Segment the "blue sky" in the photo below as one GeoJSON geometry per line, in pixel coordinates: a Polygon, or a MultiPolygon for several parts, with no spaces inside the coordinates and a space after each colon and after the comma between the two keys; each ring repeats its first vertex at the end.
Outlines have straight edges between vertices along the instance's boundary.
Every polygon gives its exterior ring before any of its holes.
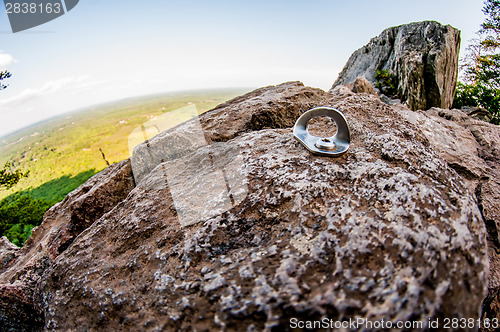
{"type": "Polygon", "coordinates": [[[12,34],[4,8],[0,9],[0,69],[8,69],[13,75],[6,90],[0,91],[0,136],[49,117],[98,103],[151,93],[204,88],[257,87],[298,79],[308,85],[325,89],[330,87],[353,51],[361,47],[387,27],[423,20],[433,20],[456,27],[462,31],[462,52],[484,19],[481,9],[483,5],[482,0],[441,0],[317,1],[272,0],[234,1],[168,1],[80,0],[79,4],[70,12],[50,22],[26,31],[12,34]]]}

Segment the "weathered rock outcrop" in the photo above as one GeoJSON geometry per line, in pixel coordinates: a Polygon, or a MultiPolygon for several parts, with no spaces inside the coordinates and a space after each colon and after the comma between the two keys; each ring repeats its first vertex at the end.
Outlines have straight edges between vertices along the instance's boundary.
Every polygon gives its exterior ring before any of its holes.
{"type": "Polygon", "coordinates": [[[350,85],[352,92],[359,93],[366,93],[371,94],[376,96],[377,94],[371,83],[369,81],[362,77],[357,77],[354,82],[350,85]]]}
{"type": "MultiPolygon", "coordinates": [[[[289,330],[291,318],[310,320],[326,317],[335,320],[354,318],[421,321],[425,327],[429,318],[459,317],[478,318],[488,284],[488,257],[486,241],[498,241],[498,152],[499,133],[495,126],[470,119],[460,111],[433,110],[415,113],[403,106],[389,106],[371,94],[355,93],[342,86],[330,94],[295,82],[257,90],[228,102],[194,120],[162,133],[136,150],[151,151],[152,147],[168,150],[171,141],[188,142],[186,135],[199,122],[211,144],[193,148],[180,155],[170,155],[162,161],[153,150],[133,190],[128,161],[111,167],[87,182],[48,215],[27,247],[15,252],[5,265],[0,280],[7,291],[0,290],[0,325],[34,313],[37,323],[49,330],[289,330]],[[350,124],[352,141],[350,151],[339,159],[311,155],[293,136],[290,128],[301,113],[314,106],[330,105],[343,111],[350,124]],[[74,215],[84,195],[87,202],[112,179],[119,196],[64,242],[71,218],[51,218],[51,214],[74,215]],[[196,192],[210,193],[210,204],[223,206],[222,212],[191,223],[181,223],[178,197],[183,192],[193,196],[196,192]],[[42,238],[44,255],[35,256],[30,248],[42,238]],[[19,303],[13,310],[4,304],[10,297],[19,303]],[[172,181],[167,174],[173,169],[177,177],[172,181]],[[181,192],[171,190],[180,183],[181,192]]],[[[494,272],[489,280],[491,297],[498,284],[494,272]]]]}
{"type": "Polygon", "coordinates": [[[3,325],[4,322],[20,321],[24,323],[19,330],[38,330],[41,321],[43,326],[43,310],[37,302],[39,299],[34,291],[41,277],[54,262],[58,255],[68,248],[77,236],[94,222],[124,199],[134,186],[131,170],[130,162],[126,160],[116,164],[112,165],[91,178],[84,184],[66,196],[64,200],[54,206],[45,213],[43,222],[40,226],[33,229],[32,235],[26,242],[22,249],[14,249],[5,243],[9,240],[2,239],[0,254],[0,323],[0,330],[8,329],[10,325],[3,325]],[[13,310],[3,310],[2,303],[12,303],[13,310]],[[16,294],[20,296],[17,305],[12,300],[16,294]],[[23,309],[31,308],[27,314],[23,309]]]}
{"type": "Polygon", "coordinates": [[[5,266],[11,262],[16,256],[19,249],[16,245],[12,244],[7,238],[7,237],[4,236],[0,238],[0,266],[5,266]]]}
{"type": "Polygon", "coordinates": [[[460,32],[449,25],[445,26],[433,21],[426,21],[389,28],[383,31],[379,36],[374,38],[366,45],[353,53],[332,88],[337,86],[354,82],[357,77],[364,77],[376,87],[376,78],[377,70],[387,70],[393,75],[399,98],[413,110],[426,110],[433,107],[448,108],[452,107],[458,72],[458,57],[460,45],[460,32]]]}

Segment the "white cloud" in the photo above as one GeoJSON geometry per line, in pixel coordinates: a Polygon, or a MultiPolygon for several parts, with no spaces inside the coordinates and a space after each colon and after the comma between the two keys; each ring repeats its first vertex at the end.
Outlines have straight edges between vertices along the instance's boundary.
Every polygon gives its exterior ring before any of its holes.
{"type": "Polygon", "coordinates": [[[5,53],[4,54],[1,50],[0,52],[0,69],[3,69],[8,66],[17,62],[17,61],[12,55],[5,53]]]}
{"type": "Polygon", "coordinates": [[[26,89],[17,95],[6,99],[0,100],[0,111],[7,106],[11,106],[20,104],[34,98],[42,97],[56,92],[63,91],[84,89],[97,83],[90,82],[90,77],[87,75],[77,77],[70,77],[64,78],[57,80],[51,80],[40,86],[26,89]]]}
{"type": "Polygon", "coordinates": [[[82,76],[74,76],[48,81],[38,86],[27,89],[9,98],[0,99],[0,136],[34,123],[63,113],[94,104],[96,91],[100,92],[107,83],[103,80],[97,81],[92,80],[87,74],[82,76]]]}

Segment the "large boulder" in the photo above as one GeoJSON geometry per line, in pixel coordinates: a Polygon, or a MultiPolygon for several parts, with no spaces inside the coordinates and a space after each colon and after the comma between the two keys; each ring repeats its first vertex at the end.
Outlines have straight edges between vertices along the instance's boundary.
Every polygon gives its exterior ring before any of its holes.
{"type": "Polygon", "coordinates": [[[413,110],[426,110],[433,107],[448,108],[452,107],[458,72],[458,58],[460,46],[460,31],[448,25],[444,26],[434,21],[423,21],[425,22],[412,23],[386,29],[377,37],[373,38],[369,43],[353,53],[334,84],[332,89],[340,85],[349,84],[355,81],[359,77],[364,77],[375,87],[377,70],[388,71],[394,80],[393,84],[397,90],[397,96],[413,110]]]}
{"type": "MultiPolygon", "coordinates": [[[[47,252],[39,261],[26,249],[15,251],[0,277],[0,325],[11,330],[24,317],[33,317],[32,329],[63,330],[292,330],[294,321],[329,318],[335,321],[364,318],[374,321],[414,321],[426,330],[430,320],[454,317],[479,318],[488,287],[489,262],[486,241],[498,241],[498,172],[498,131],[457,111],[435,109],[416,113],[401,105],[389,106],[375,96],[341,87],[331,94],[294,82],[261,89],[227,102],[197,118],[161,134],[136,149],[146,167],[140,168],[135,187],[108,203],[114,207],[100,210],[77,234],[60,245],[71,219],[46,217],[34,240],[52,238],[39,247],[47,252]],[[337,107],[344,113],[351,127],[351,149],[340,159],[311,155],[292,135],[291,127],[298,116],[308,109],[320,105],[337,107]],[[201,129],[205,133],[207,145],[189,145],[186,133],[201,129]],[[187,149],[160,158],[154,149],[171,150],[172,142],[181,142],[187,149]],[[217,213],[202,213],[208,207],[217,213]]],[[[89,181],[60,205],[62,216],[72,215],[72,202],[91,201],[109,177],[130,187],[130,163],[112,166],[89,181]]],[[[490,278],[490,297],[494,300],[497,278],[490,278]]]]}
{"type": "Polygon", "coordinates": [[[84,184],[67,195],[63,201],[55,205],[45,213],[43,221],[41,225],[33,229],[32,234],[21,249],[16,248],[5,238],[0,239],[0,330],[36,330],[44,326],[43,313],[39,300],[35,291],[41,277],[61,253],[66,250],[80,233],[117,205],[133,189],[134,185],[129,159],[118,163],[114,164],[92,177],[84,184]],[[7,310],[2,304],[7,303],[7,310]]]}

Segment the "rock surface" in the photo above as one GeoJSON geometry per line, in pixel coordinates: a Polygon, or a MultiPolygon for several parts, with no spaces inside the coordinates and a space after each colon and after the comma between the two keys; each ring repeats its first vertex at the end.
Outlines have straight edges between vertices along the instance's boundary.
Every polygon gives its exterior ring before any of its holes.
{"type": "Polygon", "coordinates": [[[483,121],[473,119],[460,110],[449,110],[434,108],[426,112],[411,112],[400,106],[400,113],[412,123],[420,127],[422,131],[429,141],[432,147],[464,180],[467,186],[475,193],[482,216],[488,232],[488,245],[490,268],[488,287],[488,295],[483,306],[483,316],[489,318],[500,318],[500,183],[500,127],[483,121]]]}
{"type": "Polygon", "coordinates": [[[483,121],[473,119],[461,111],[457,110],[433,109],[426,112],[403,113],[413,119],[412,122],[422,128],[432,146],[465,180],[471,190],[475,191],[479,207],[488,232],[488,245],[490,268],[488,287],[488,295],[483,304],[483,318],[500,318],[500,185],[500,127],[483,121]]]}
{"type": "Polygon", "coordinates": [[[371,83],[364,78],[363,77],[359,77],[355,79],[355,81],[351,84],[351,88],[352,92],[357,93],[366,93],[371,94],[377,96],[377,94],[371,83]]]}
{"type": "Polygon", "coordinates": [[[33,303],[33,300],[29,293],[22,287],[15,285],[0,285],[0,326],[2,331],[38,331],[42,330],[45,324],[43,317],[43,310],[38,306],[33,303]]]}
{"type": "MultiPolygon", "coordinates": [[[[4,266],[0,279],[7,292],[0,291],[0,325],[32,312],[46,330],[238,330],[290,330],[290,318],[313,320],[325,317],[336,320],[362,317],[374,320],[409,320],[427,322],[429,318],[459,317],[478,318],[488,285],[488,242],[498,243],[498,132],[490,125],[469,118],[461,112],[435,109],[425,112],[413,112],[401,105],[390,107],[371,94],[355,94],[344,86],[328,93],[295,82],[260,89],[226,103],[192,121],[167,131],[136,149],[137,153],[170,146],[170,141],[187,142],[186,131],[200,123],[210,145],[187,144],[185,153],[162,160],[152,152],[144,167],[133,190],[129,162],[113,165],[93,178],[48,213],[29,244],[4,266]],[[344,113],[351,127],[351,149],[339,159],[311,155],[293,136],[290,127],[302,112],[320,105],[336,107],[344,113]],[[191,195],[197,192],[211,193],[210,204],[221,207],[220,213],[189,223],[182,223],[178,200],[183,192],[191,195]],[[75,232],[66,231],[82,200],[90,203],[104,188],[116,188],[117,197],[75,232]],[[13,297],[24,310],[15,311],[4,303],[13,297]],[[34,255],[35,243],[43,243],[41,255],[34,255]],[[174,182],[167,177],[172,170],[177,175],[174,182]],[[171,190],[181,182],[184,190],[171,190]]],[[[489,282],[490,296],[494,298],[499,280],[493,272],[489,282]]]]}
{"type": "Polygon", "coordinates": [[[19,248],[8,240],[7,237],[4,236],[0,238],[0,266],[5,266],[11,262],[17,255],[19,248]]]}
{"type": "Polygon", "coordinates": [[[351,84],[357,77],[364,77],[375,87],[377,70],[387,70],[395,77],[398,94],[402,102],[407,104],[412,110],[426,110],[433,107],[450,108],[453,102],[458,73],[458,57],[460,46],[460,32],[449,25],[445,26],[433,21],[426,21],[389,28],[383,31],[379,36],[374,38],[366,45],[353,53],[332,88],[345,84],[351,84]]]}

